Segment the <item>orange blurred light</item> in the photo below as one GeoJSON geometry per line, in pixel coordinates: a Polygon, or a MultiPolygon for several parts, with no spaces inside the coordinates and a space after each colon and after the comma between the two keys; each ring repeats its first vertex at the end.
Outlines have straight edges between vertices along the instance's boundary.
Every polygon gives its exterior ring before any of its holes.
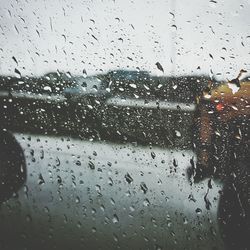
{"type": "Polygon", "coordinates": [[[216,110],[218,111],[222,111],[224,109],[224,105],[221,103],[220,103],[216,105],[216,110]]]}

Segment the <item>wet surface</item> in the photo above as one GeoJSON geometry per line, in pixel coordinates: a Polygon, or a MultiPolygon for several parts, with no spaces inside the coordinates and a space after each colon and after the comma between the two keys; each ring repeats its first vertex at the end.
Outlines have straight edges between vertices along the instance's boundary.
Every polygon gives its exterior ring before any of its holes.
{"type": "Polygon", "coordinates": [[[26,157],[27,171],[27,181],[16,196],[1,205],[0,215],[1,221],[1,249],[147,249],[223,249],[216,221],[216,215],[221,184],[205,180],[198,184],[190,184],[186,175],[186,170],[190,165],[190,158],[195,157],[193,152],[188,150],[175,150],[152,147],[144,147],[131,144],[123,145],[100,142],[83,141],[64,137],[39,136],[23,134],[15,134],[23,149],[26,157]],[[210,201],[209,211],[205,201],[210,201]]]}

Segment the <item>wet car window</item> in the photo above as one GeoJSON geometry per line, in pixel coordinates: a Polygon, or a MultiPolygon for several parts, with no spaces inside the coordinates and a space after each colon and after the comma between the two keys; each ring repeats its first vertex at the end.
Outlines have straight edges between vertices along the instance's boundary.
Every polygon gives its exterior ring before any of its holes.
{"type": "Polygon", "coordinates": [[[250,65],[249,0],[228,1],[202,0],[185,1],[175,0],[98,0],[94,1],[44,0],[2,0],[0,11],[0,222],[0,249],[12,250],[55,249],[152,249],[243,250],[250,249],[249,235],[250,197],[250,130],[250,65]]]}

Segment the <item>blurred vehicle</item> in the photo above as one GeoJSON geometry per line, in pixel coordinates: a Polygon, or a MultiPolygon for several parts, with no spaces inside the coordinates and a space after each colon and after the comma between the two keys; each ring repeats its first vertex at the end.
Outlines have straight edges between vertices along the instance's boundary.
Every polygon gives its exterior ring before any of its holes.
{"type": "Polygon", "coordinates": [[[47,74],[43,77],[22,79],[11,79],[11,84],[5,84],[5,90],[0,91],[4,120],[8,122],[5,127],[14,131],[22,131],[63,134],[92,139],[114,140],[122,142],[137,142],[141,144],[151,144],[172,147],[190,148],[192,144],[192,129],[194,112],[196,107],[195,102],[195,96],[209,80],[206,76],[163,77],[153,76],[145,71],[117,70],[104,74],[89,76],[73,76],[57,72],[47,74]],[[19,123],[13,123],[16,119],[19,123]]]}
{"type": "Polygon", "coordinates": [[[58,72],[52,72],[40,77],[1,77],[0,82],[0,103],[2,122],[2,126],[8,130],[14,131],[18,131],[42,132],[46,133],[50,131],[56,130],[56,126],[57,122],[56,118],[60,118],[62,113],[61,110],[64,99],[62,92],[63,89],[72,85],[73,80],[65,74],[58,72]]]}
{"type": "Polygon", "coordinates": [[[107,89],[106,83],[101,80],[98,75],[96,76],[87,76],[89,77],[78,76],[74,77],[74,84],[70,87],[68,87],[63,90],[63,94],[66,99],[65,111],[66,113],[65,120],[61,124],[65,129],[66,131],[70,131],[71,134],[77,134],[81,137],[84,137],[100,139],[100,135],[102,126],[102,118],[105,108],[104,104],[106,100],[110,95],[107,89]]]}
{"type": "Polygon", "coordinates": [[[241,81],[239,79],[243,70],[237,78],[212,88],[212,84],[205,90],[198,106],[196,120],[197,138],[196,142],[197,166],[193,169],[194,181],[197,182],[205,178],[210,177],[220,178],[224,184],[220,199],[218,211],[218,219],[222,235],[226,249],[248,249],[250,245],[249,240],[249,234],[250,226],[249,222],[250,210],[250,128],[250,77],[246,78],[241,81]]]}
{"type": "MultiPolygon", "coordinates": [[[[216,165],[222,166],[219,171],[225,170],[229,155],[233,153],[227,152],[230,148],[230,142],[232,147],[232,141],[230,141],[231,135],[233,130],[238,133],[234,135],[233,142],[249,140],[249,135],[243,133],[249,125],[247,122],[250,116],[250,82],[249,78],[246,78],[241,81],[240,87],[230,81],[225,83],[217,84],[211,82],[205,90],[197,106],[196,119],[196,140],[195,142],[197,150],[198,163],[202,166],[211,165],[217,166],[216,165]]],[[[203,167],[207,171],[211,171],[215,173],[216,169],[207,168],[203,167]]]]}
{"type": "Polygon", "coordinates": [[[109,128],[110,133],[109,137],[117,136],[124,141],[132,141],[147,144],[149,143],[155,145],[173,147],[190,147],[192,143],[191,129],[193,122],[193,116],[195,109],[195,96],[201,84],[209,80],[205,77],[188,76],[178,77],[165,77],[151,76],[148,72],[140,71],[123,71],[121,70],[108,73],[109,87],[111,96],[106,103],[106,111],[103,119],[105,128],[109,128]]]}
{"type": "Polygon", "coordinates": [[[203,77],[190,76],[176,77],[159,77],[150,75],[147,71],[138,71],[118,70],[109,72],[105,75],[86,77],[75,77],[75,85],[63,90],[64,94],[67,99],[69,115],[74,113],[75,117],[71,118],[71,124],[67,127],[82,132],[87,133],[93,137],[100,139],[138,142],[144,144],[150,143],[162,146],[179,147],[190,147],[192,143],[192,136],[191,129],[193,122],[193,116],[195,109],[195,97],[202,84],[207,82],[209,78],[203,77]]]}

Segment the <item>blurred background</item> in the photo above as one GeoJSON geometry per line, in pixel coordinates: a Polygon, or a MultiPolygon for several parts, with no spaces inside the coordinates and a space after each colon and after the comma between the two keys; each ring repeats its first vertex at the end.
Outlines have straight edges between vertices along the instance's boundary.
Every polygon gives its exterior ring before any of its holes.
{"type": "MultiPolygon", "coordinates": [[[[238,130],[237,138],[242,138],[249,123],[244,120],[249,114],[250,28],[250,0],[195,0],[191,1],[169,0],[53,0],[0,0],[0,96],[1,160],[0,249],[200,249],[225,249],[217,218],[219,202],[224,182],[219,178],[210,179],[203,175],[199,183],[189,176],[188,169],[196,170],[202,154],[197,150],[206,140],[216,146],[210,150],[214,166],[224,167],[226,155],[238,155],[226,150],[234,144],[235,138],[227,140],[229,132],[238,130]],[[226,91],[219,87],[236,77],[241,69],[245,70],[242,80],[243,86],[235,100],[230,87],[226,91]],[[218,114],[219,109],[224,110],[225,101],[222,96],[229,93],[229,106],[235,113],[226,112],[230,118],[240,117],[229,130],[225,124],[229,124],[224,115],[218,114]],[[210,101],[201,101],[205,89],[210,101]],[[198,127],[202,132],[204,127],[214,133],[198,133],[198,127]],[[244,128],[238,129],[242,123],[244,128]]],[[[247,153],[237,159],[245,161],[247,153]]]]}

